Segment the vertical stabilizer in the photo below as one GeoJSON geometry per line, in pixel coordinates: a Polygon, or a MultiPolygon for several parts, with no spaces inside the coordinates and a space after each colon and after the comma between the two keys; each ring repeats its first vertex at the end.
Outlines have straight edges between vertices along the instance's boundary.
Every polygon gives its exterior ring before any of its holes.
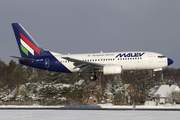
{"type": "Polygon", "coordinates": [[[27,31],[22,27],[20,23],[12,23],[12,28],[13,26],[14,33],[16,37],[17,43],[22,57],[27,58],[33,58],[41,55],[45,53],[45,52],[35,41],[27,31]]]}

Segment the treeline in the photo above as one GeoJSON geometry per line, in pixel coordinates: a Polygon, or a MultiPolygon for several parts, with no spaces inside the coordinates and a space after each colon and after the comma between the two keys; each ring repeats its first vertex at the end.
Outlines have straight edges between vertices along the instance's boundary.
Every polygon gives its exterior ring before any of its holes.
{"type": "Polygon", "coordinates": [[[23,66],[19,64],[18,65],[15,61],[11,60],[8,65],[6,64],[2,61],[0,61],[0,88],[2,91],[6,89],[11,89],[20,84],[24,84],[26,81],[27,83],[27,81],[24,70],[23,71],[23,66]]]}
{"type": "MultiPolygon", "coordinates": [[[[114,94],[114,100],[113,102],[117,104],[122,104],[127,100],[123,99],[126,97],[126,92],[123,88],[124,84],[131,84],[135,89],[134,93],[131,96],[131,101],[133,101],[133,103],[137,103],[151,99],[152,95],[150,93],[150,88],[152,88],[157,85],[159,86],[165,84],[180,84],[180,69],[170,68],[166,67],[168,68],[165,68],[161,71],[154,72],[150,70],[136,71],[126,71],[122,73],[124,74],[118,75],[109,75],[105,76],[101,73],[97,73],[97,80],[95,84],[91,84],[94,85],[91,88],[98,93],[97,97],[99,101],[108,99],[107,98],[106,93],[108,91],[114,94]]],[[[83,94],[87,93],[87,86],[90,86],[91,82],[88,78],[89,78],[90,73],[84,73],[79,77],[78,78],[78,73],[67,74],[63,73],[53,72],[37,69],[34,68],[21,65],[13,60],[12,60],[7,64],[2,61],[0,61],[0,91],[1,93],[8,89],[8,90],[12,90],[18,86],[27,83],[38,83],[43,85],[44,84],[55,84],[60,83],[74,85],[75,82],[80,79],[85,79],[86,86],[79,88],[63,88],[65,89],[59,91],[60,94],[61,92],[61,97],[63,96],[72,101],[75,101],[79,99],[83,98],[83,94]]],[[[48,90],[47,95],[44,96],[50,96],[51,98],[55,98],[54,97],[57,92],[53,92],[48,90]]],[[[45,92],[42,93],[45,94],[45,92]]],[[[90,95],[90,93],[87,94],[90,95]]]]}
{"type": "MultiPolygon", "coordinates": [[[[10,88],[10,89],[20,84],[23,84],[27,82],[41,82],[43,81],[48,82],[52,82],[52,81],[64,83],[69,84],[74,84],[74,83],[77,79],[77,74],[64,74],[56,72],[51,72],[47,71],[24,66],[18,63],[15,62],[17,61],[12,60],[7,64],[0,60],[0,88],[10,88]]],[[[158,85],[163,83],[167,84],[172,83],[170,84],[176,83],[180,84],[180,68],[177,69],[173,68],[167,68],[169,67],[165,68],[161,71],[154,72],[150,71],[147,72],[148,76],[151,80],[150,79],[150,84],[154,85],[158,85]]],[[[126,71],[121,75],[122,81],[125,85],[127,83],[129,84],[136,85],[136,81],[142,78],[143,75],[139,75],[143,73],[142,71],[126,71]]],[[[97,84],[105,87],[107,83],[113,83],[114,79],[114,76],[112,75],[104,76],[103,74],[99,73],[98,72],[97,77],[98,77],[97,84]]],[[[89,75],[88,77],[89,74],[86,74],[82,73],[80,77],[86,79],[88,79],[89,75]]]]}
{"type": "Polygon", "coordinates": [[[53,82],[60,83],[71,84],[75,84],[73,83],[75,80],[73,80],[75,78],[75,74],[63,74],[55,72],[51,72],[43,70],[37,69],[30,67],[25,66],[18,63],[15,62],[17,61],[12,60],[7,64],[4,62],[0,60],[0,87],[1,91],[8,89],[13,89],[17,86],[30,82],[37,83],[37,82],[40,83],[46,82],[48,83],[53,82]],[[73,82],[71,80],[70,82],[71,78],[73,81],[73,82]]]}

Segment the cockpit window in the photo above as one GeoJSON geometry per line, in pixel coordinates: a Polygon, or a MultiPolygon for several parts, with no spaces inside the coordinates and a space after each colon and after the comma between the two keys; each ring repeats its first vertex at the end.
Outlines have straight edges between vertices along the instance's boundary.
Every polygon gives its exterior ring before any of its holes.
{"type": "Polygon", "coordinates": [[[158,56],[158,58],[165,58],[167,56],[158,56]]]}

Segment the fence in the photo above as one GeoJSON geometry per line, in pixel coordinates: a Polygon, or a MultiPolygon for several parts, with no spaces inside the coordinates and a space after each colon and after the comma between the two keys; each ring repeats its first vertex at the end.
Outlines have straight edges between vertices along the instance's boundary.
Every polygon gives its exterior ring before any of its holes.
{"type": "Polygon", "coordinates": [[[3,101],[2,100],[1,105],[30,105],[28,106],[35,105],[43,105],[43,103],[39,101],[3,101]]]}

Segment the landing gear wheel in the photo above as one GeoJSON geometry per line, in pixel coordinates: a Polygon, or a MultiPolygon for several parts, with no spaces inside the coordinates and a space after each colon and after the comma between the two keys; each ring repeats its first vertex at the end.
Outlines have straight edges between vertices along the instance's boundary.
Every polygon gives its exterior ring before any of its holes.
{"type": "Polygon", "coordinates": [[[92,75],[88,78],[92,81],[95,81],[97,79],[96,75],[92,75]]]}

